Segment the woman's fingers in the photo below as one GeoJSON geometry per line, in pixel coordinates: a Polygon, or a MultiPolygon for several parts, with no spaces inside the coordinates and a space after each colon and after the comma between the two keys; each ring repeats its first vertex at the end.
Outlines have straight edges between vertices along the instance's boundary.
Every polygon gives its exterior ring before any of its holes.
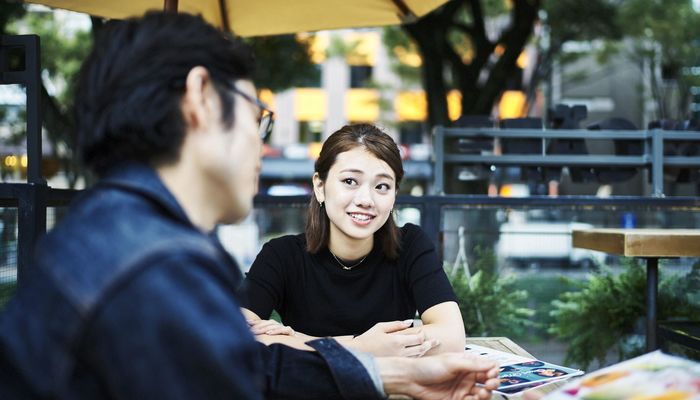
{"type": "Polygon", "coordinates": [[[425,335],[423,331],[419,330],[418,332],[411,334],[404,334],[390,335],[395,341],[397,343],[402,347],[408,347],[422,345],[425,341],[425,335]]]}
{"type": "Polygon", "coordinates": [[[415,333],[411,334],[401,334],[389,335],[391,339],[398,349],[398,355],[412,357],[421,357],[428,351],[439,344],[439,341],[435,339],[426,340],[425,334],[421,329],[415,333]]]}
{"type": "Polygon", "coordinates": [[[292,336],[296,333],[295,332],[291,327],[285,326],[280,326],[271,329],[265,332],[264,333],[268,335],[287,335],[292,336]]]}
{"type": "Polygon", "coordinates": [[[260,320],[250,325],[250,329],[253,334],[261,334],[272,328],[280,325],[274,321],[264,320],[260,320]]]}
{"type": "Polygon", "coordinates": [[[409,320],[399,321],[395,321],[381,322],[374,325],[370,330],[375,329],[381,332],[386,333],[392,333],[399,332],[408,328],[413,324],[413,320],[409,320]]]}
{"type": "Polygon", "coordinates": [[[378,323],[361,335],[355,337],[350,345],[359,350],[370,353],[376,356],[392,356],[421,357],[433,348],[439,345],[439,341],[435,339],[427,339],[424,331],[420,328],[408,328],[414,320],[408,320],[404,321],[394,321],[378,323]]]}
{"type": "Polygon", "coordinates": [[[439,346],[439,341],[435,339],[430,339],[432,340],[427,340],[422,343],[418,345],[406,347],[404,348],[403,355],[409,357],[421,357],[430,350],[435,347],[439,346]]]}
{"type": "Polygon", "coordinates": [[[285,326],[276,321],[272,320],[254,320],[248,322],[251,332],[255,335],[265,334],[274,335],[293,335],[294,331],[291,327],[285,326]]]}

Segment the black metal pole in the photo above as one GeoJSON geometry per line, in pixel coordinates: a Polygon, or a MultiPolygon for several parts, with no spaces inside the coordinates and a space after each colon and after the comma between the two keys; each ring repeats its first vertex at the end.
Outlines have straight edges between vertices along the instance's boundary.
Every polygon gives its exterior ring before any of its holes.
{"type": "Polygon", "coordinates": [[[657,305],[658,283],[658,258],[654,257],[650,257],[646,259],[647,265],[646,299],[647,312],[646,331],[646,347],[647,351],[652,351],[657,349],[657,305]]]}
{"type": "Polygon", "coordinates": [[[40,36],[32,35],[21,36],[24,43],[25,54],[26,78],[24,83],[26,87],[27,133],[27,163],[28,183],[42,185],[46,183],[43,178],[41,169],[42,159],[41,116],[41,102],[40,98],[41,92],[40,67],[40,36]]]}

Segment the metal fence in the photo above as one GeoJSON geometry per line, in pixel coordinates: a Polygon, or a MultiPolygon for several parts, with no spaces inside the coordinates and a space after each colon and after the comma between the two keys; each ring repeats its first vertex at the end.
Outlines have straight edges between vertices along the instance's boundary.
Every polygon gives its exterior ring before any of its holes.
{"type": "Polygon", "coordinates": [[[598,168],[631,167],[650,170],[653,197],[664,197],[664,170],[675,167],[700,168],[700,132],[688,131],[649,130],[643,131],[601,130],[557,130],[523,129],[461,128],[435,127],[433,136],[434,156],[435,163],[433,192],[437,194],[445,193],[446,175],[446,168],[451,165],[512,166],[587,168],[591,170],[598,168]],[[589,154],[584,146],[552,146],[557,143],[579,141],[608,140],[633,144],[636,149],[620,154],[589,154]],[[493,142],[497,139],[503,141],[514,140],[525,146],[514,146],[512,151],[501,154],[493,154],[493,142]],[[696,150],[686,154],[672,151],[671,147],[680,143],[696,150]]]}

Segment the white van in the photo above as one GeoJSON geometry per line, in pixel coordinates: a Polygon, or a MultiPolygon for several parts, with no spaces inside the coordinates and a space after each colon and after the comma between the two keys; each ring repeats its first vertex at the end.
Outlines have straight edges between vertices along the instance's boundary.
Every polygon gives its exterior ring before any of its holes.
{"type": "Polygon", "coordinates": [[[500,238],[496,245],[496,255],[499,261],[499,265],[522,268],[537,268],[541,267],[568,268],[572,267],[591,268],[601,265],[605,262],[605,253],[584,249],[573,248],[571,242],[571,234],[573,229],[593,228],[590,224],[575,222],[529,221],[514,219],[501,225],[500,230],[500,238]]]}

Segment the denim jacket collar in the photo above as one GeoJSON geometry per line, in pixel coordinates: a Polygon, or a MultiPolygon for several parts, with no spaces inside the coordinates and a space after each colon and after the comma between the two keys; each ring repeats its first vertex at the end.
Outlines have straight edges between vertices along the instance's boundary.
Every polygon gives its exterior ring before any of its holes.
{"type": "Polygon", "coordinates": [[[107,186],[118,187],[122,189],[135,192],[147,198],[161,207],[175,219],[190,226],[195,227],[177,200],[166,186],[153,168],[145,164],[136,162],[128,162],[111,169],[97,184],[99,186],[107,186]]]}

